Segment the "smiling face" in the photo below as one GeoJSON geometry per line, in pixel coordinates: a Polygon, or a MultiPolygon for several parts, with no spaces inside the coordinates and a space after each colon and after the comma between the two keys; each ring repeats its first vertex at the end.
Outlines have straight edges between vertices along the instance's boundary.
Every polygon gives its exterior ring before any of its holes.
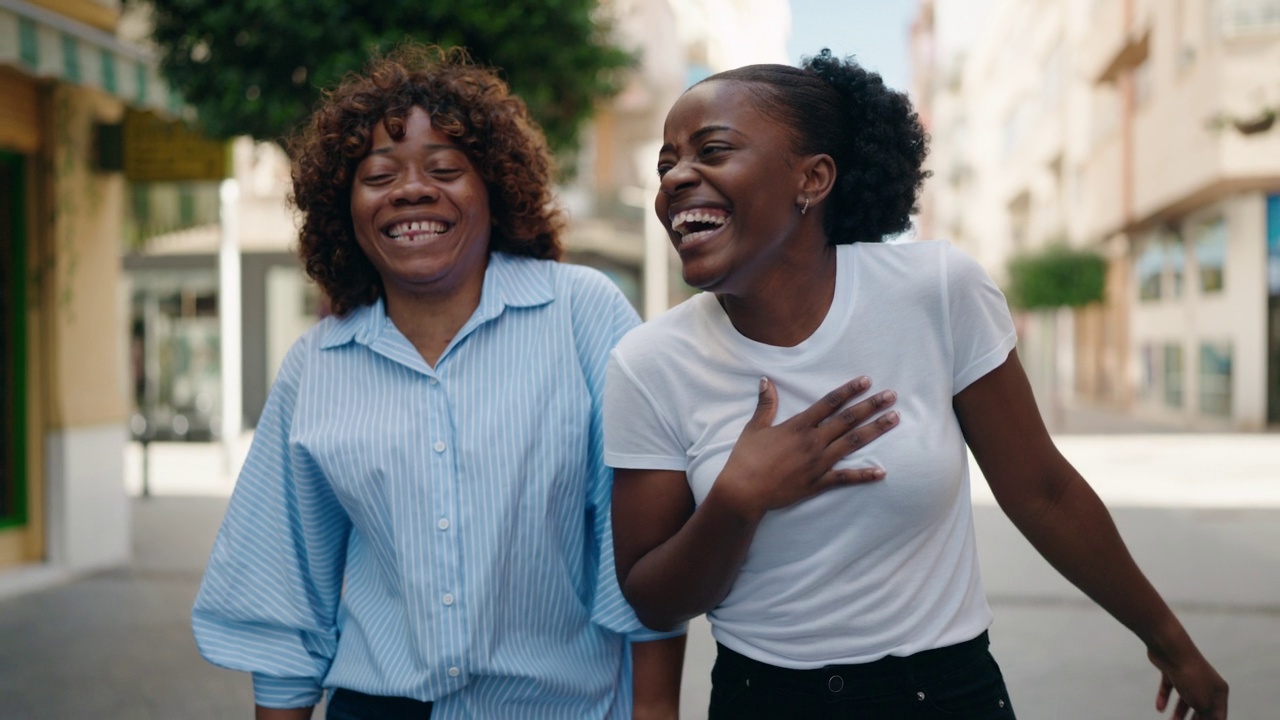
{"type": "Polygon", "coordinates": [[[404,136],[395,140],[380,121],[373,129],[370,153],[357,165],[351,191],[351,215],[357,242],[381,277],[389,305],[404,295],[433,295],[445,297],[481,288],[487,261],[491,226],[488,190],[476,167],[452,139],[432,126],[428,112],[415,106],[404,120],[404,136]]]}
{"type": "Polygon", "coordinates": [[[771,275],[786,267],[801,248],[792,240],[802,223],[797,202],[803,197],[803,171],[786,128],[760,111],[747,85],[736,81],[711,81],[692,87],[673,106],[664,125],[664,143],[658,158],[660,189],[655,202],[656,213],[680,255],[685,282],[700,289],[729,294],[751,293],[770,281],[771,275]]]}

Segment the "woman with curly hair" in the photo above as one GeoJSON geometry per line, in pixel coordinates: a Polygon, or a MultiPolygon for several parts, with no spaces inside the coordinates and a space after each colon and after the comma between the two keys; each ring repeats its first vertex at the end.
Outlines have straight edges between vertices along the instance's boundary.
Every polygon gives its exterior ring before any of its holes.
{"type": "Polygon", "coordinates": [[[684,280],[706,291],[626,336],[612,355],[606,384],[605,459],[615,470],[613,506],[617,567],[623,592],[647,627],[668,628],[706,612],[719,650],[712,674],[711,719],[797,718],[1014,718],[1012,703],[988,647],[989,610],[979,575],[971,511],[966,443],[1007,515],[1053,566],[1139,636],[1162,677],[1155,707],[1164,712],[1176,688],[1175,717],[1226,718],[1227,686],[1135,564],[1103,504],[1056,448],[1045,430],[1014,348],[1016,334],[1003,295],[974,261],[945,242],[880,242],[907,229],[922,181],[927,138],[906,97],[885,87],[879,76],[825,51],[797,68],[759,64],[713,75],[685,92],[668,114],[656,169],[661,179],[655,210],[682,262],[684,280]],[[874,418],[846,400],[871,388],[866,376],[830,394],[827,390],[857,371],[877,381],[874,418]]]}
{"type": "Polygon", "coordinates": [[[621,595],[613,565],[609,508],[612,473],[602,462],[602,395],[608,351],[639,319],[615,285],[594,270],[559,264],[561,216],[551,200],[549,155],[540,130],[494,72],[471,64],[462,52],[408,45],[344,79],[322,102],[293,142],[294,200],[303,217],[299,249],[307,272],[329,297],[333,312],[292,346],[275,381],[216,541],[192,615],[199,650],[216,665],[252,672],[257,718],[309,718],[327,688],[329,718],[621,719],[635,717],[675,717],[683,634],[645,631],[621,595]]]}

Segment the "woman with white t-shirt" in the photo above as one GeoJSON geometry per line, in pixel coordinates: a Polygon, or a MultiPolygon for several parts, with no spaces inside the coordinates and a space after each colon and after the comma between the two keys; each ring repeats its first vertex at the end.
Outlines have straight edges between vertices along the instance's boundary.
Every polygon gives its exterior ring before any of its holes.
{"type": "Polygon", "coordinates": [[[945,242],[881,243],[883,237],[906,230],[925,172],[926,137],[907,99],[857,64],[823,52],[799,69],[776,65],[750,66],[712,76],[687,90],[668,114],[658,164],[661,185],[655,208],[680,256],[685,281],[704,292],[626,336],[613,353],[606,389],[605,460],[615,468],[613,507],[616,559],[622,589],[644,623],[662,629],[707,612],[717,644],[710,717],[717,718],[1013,718],[1013,708],[986,639],[991,616],[978,572],[965,448],[971,449],[1003,510],[1050,563],[1144,641],[1161,678],[1155,707],[1179,717],[1226,718],[1228,687],[1137,567],[1097,495],[1055,448],[1041,420],[1015,350],[1016,334],[1003,296],[976,262],[945,242]],[[845,403],[869,390],[869,380],[844,382],[856,372],[874,379],[880,389],[855,407],[845,403]]]}

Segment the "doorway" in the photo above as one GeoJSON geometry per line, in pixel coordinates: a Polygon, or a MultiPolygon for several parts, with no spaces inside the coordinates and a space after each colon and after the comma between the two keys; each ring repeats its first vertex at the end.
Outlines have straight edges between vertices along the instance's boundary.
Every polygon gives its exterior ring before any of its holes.
{"type": "Polygon", "coordinates": [[[26,366],[26,283],[25,260],[26,247],[25,206],[25,157],[19,154],[0,151],[0,528],[20,527],[26,524],[26,366]]]}

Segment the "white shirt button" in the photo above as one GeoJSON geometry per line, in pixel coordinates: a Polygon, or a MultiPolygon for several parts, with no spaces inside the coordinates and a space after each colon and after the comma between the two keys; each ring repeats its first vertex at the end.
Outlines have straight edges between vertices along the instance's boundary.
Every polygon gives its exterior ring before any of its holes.
{"type": "Polygon", "coordinates": [[[446,446],[443,441],[438,441],[433,445],[433,449],[438,453],[442,453],[445,450],[446,446]]]}
{"type": "Polygon", "coordinates": [[[431,377],[430,379],[429,377],[429,384],[432,386],[436,386],[439,384],[439,380],[435,377],[431,377]]]}
{"type": "Polygon", "coordinates": [[[460,674],[460,669],[456,667],[450,667],[447,672],[450,677],[458,677],[460,674]]]}
{"type": "Polygon", "coordinates": [[[447,593],[442,596],[442,601],[444,605],[449,606],[453,605],[455,601],[454,595],[447,593]]]}
{"type": "Polygon", "coordinates": [[[440,518],[437,523],[437,527],[442,531],[447,530],[450,526],[450,521],[446,518],[440,518]]]}

